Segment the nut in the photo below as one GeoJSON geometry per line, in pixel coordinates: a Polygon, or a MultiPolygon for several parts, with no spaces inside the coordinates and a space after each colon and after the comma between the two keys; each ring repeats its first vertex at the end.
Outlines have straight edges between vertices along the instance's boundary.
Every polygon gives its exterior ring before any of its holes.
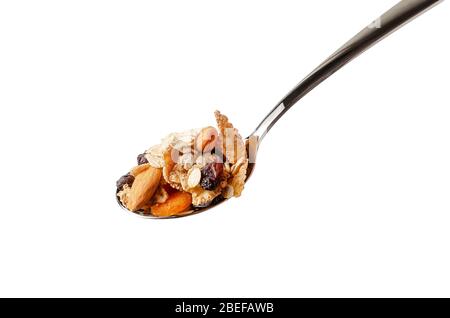
{"type": "Polygon", "coordinates": [[[134,177],[135,177],[141,173],[149,168],[151,166],[148,164],[141,164],[143,165],[139,165],[131,169],[130,174],[131,175],[134,177]]]}
{"type": "Polygon", "coordinates": [[[134,173],[135,179],[131,187],[128,197],[127,207],[129,210],[134,212],[139,210],[142,208],[150,201],[159,185],[161,177],[161,169],[154,168],[148,164],[144,164],[139,166],[142,169],[134,169],[134,173]],[[136,175],[136,170],[138,172],[136,175]]]}
{"type": "Polygon", "coordinates": [[[196,139],[195,145],[197,150],[203,153],[206,153],[212,151],[215,147],[217,143],[218,138],[218,134],[217,130],[213,127],[209,126],[210,127],[203,128],[198,135],[196,139]]]}
{"type": "Polygon", "coordinates": [[[217,162],[212,162],[202,168],[201,173],[201,187],[206,190],[212,190],[216,188],[219,184],[221,182],[221,178],[223,171],[223,163],[217,162]]]}
{"type": "Polygon", "coordinates": [[[148,161],[145,156],[145,153],[141,154],[140,153],[137,157],[137,161],[138,165],[144,164],[148,163],[148,161]]]}
{"type": "Polygon", "coordinates": [[[189,188],[193,188],[197,186],[200,182],[201,178],[201,170],[197,167],[193,167],[189,170],[188,174],[188,178],[187,183],[189,188]]]}

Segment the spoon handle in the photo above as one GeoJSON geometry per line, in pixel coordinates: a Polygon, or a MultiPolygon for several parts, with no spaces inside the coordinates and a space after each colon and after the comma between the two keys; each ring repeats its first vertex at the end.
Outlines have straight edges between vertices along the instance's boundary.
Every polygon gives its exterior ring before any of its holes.
{"type": "Polygon", "coordinates": [[[419,15],[443,0],[402,0],[376,20],[357,34],[321,64],[297,85],[292,91],[288,93],[264,119],[258,126],[251,136],[257,137],[259,143],[278,120],[298,101],[319,84],[360,54],[419,15]]]}

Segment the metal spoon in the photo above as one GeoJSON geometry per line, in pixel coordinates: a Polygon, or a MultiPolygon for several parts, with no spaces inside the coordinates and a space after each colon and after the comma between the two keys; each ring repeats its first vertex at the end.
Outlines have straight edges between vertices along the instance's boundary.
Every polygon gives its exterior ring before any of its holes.
{"type": "MultiPolygon", "coordinates": [[[[278,120],[295,104],[310,91],[346,64],[375,44],[404,25],[443,0],[402,0],[397,4],[353,37],[307,76],[272,109],[250,136],[246,138],[247,150],[249,157],[249,164],[247,172],[247,181],[254,171],[256,155],[259,146],[265,136],[278,120]]],[[[132,212],[147,218],[161,219],[182,217],[197,214],[208,210],[226,201],[227,200],[223,199],[215,202],[206,207],[194,209],[174,216],[166,217],[158,217],[132,212]]],[[[118,200],[119,205],[128,210],[122,206],[121,202],[118,200]]]]}

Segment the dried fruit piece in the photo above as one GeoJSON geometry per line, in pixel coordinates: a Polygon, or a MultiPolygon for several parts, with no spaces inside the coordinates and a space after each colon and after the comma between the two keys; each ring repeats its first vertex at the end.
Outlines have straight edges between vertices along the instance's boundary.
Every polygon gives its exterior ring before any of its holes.
{"type": "Polygon", "coordinates": [[[213,190],[217,187],[221,180],[220,178],[222,174],[223,170],[223,163],[218,162],[214,162],[206,165],[201,171],[201,179],[200,184],[203,189],[208,190],[213,190]]]}
{"type": "Polygon", "coordinates": [[[224,197],[220,194],[214,198],[211,203],[212,204],[217,204],[224,200],[224,197]]]}
{"type": "Polygon", "coordinates": [[[127,185],[131,187],[135,179],[134,176],[133,176],[128,173],[120,178],[116,183],[117,188],[120,192],[123,189],[124,185],[127,185]]]}
{"type": "Polygon", "coordinates": [[[137,162],[139,166],[140,165],[148,163],[148,161],[145,156],[145,154],[139,154],[137,158],[137,162]]]}
{"type": "Polygon", "coordinates": [[[151,207],[151,213],[155,216],[161,217],[165,217],[175,215],[187,211],[190,207],[192,203],[192,197],[190,193],[177,191],[170,194],[168,199],[164,203],[160,203],[156,204],[151,207]]]}
{"type": "Polygon", "coordinates": [[[154,194],[160,183],[161,175],[161,170],[153,167],[148,164],[140,165],[146,169],[141,171],[136,176],[128,196],[128,200],[127,207],[130,211],[136,211],[140,209],[146,205],[150,200],[154,194]]]}

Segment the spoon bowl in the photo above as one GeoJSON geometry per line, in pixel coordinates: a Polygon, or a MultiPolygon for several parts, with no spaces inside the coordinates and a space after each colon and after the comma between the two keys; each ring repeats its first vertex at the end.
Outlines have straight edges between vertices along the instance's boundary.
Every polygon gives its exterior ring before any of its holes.
{"type": "MultiPolygon", "coordinates": [[[[116,200],[120,207],[128,212],[141,217],[149,219],[168,219],[179,218],[193,215],[201,213],[209,210],[229,200],[225,198],[221,197],[212,201],[209,205],[202,207],[194,207],[187,211],[170,216],[159,217],[140,211],[133,212],[127,209],[122,203],[117,195],[118,191],[116,189],[116,200]]],[[[247,183],[248,179],[252,174],[254,170],[256,157],[256,153],[258,148],[258,140],[259,138],[254,135],[247,137],[244,141],[246,145],[247,153],[247,157],[249,160],[245,182],[247,183]]]]}

